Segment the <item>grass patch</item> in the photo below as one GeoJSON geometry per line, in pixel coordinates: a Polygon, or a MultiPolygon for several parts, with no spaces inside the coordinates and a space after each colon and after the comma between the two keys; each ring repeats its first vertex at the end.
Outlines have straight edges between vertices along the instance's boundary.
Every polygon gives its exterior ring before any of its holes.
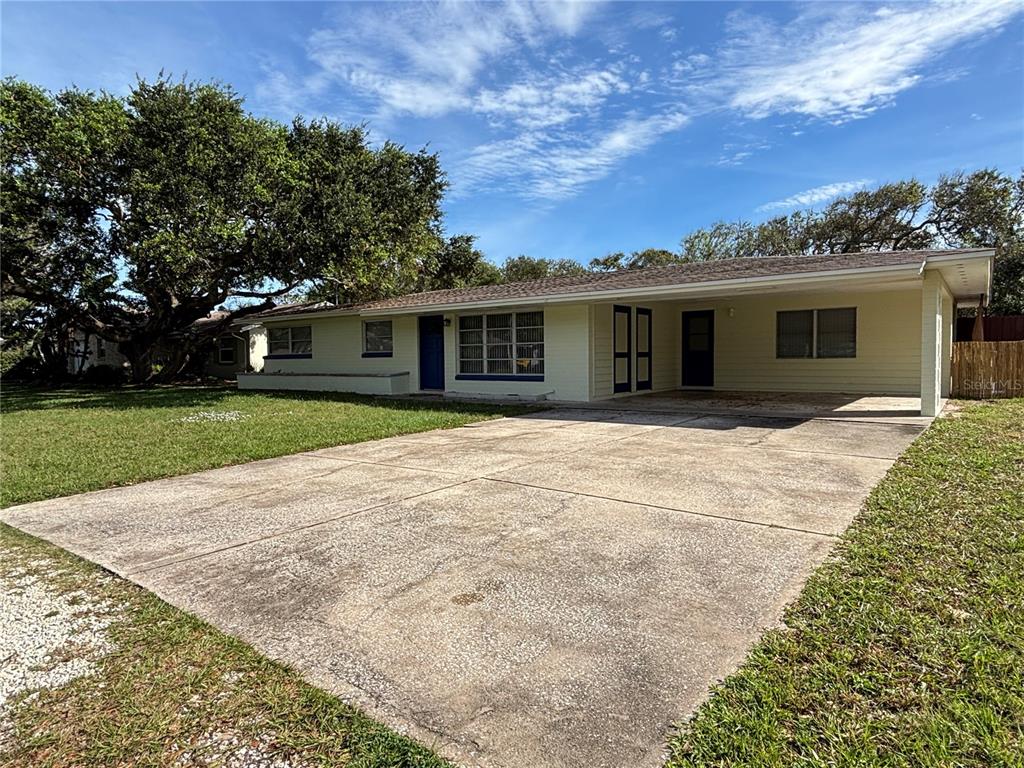
{"type": "Polygon", "coordinates": [[[1024,766],[1024,400],[966,405],[958,418],[938,420],[900,459],[871,494],[861,515],[841,540],[832,558],[812,576],[797,602],[787,611],[784,629],[769,632],[753,650],[740,670],[719,686],[671,744],[670,766],[860,766],[864,767],[1024,766]]]}
{"type": "Polygon", "coordinates": [[[122,579],[102,576],[99,568],[56,547],[0,524],[0,571],[38,572],[57,590],[87,590],[97,598],[123,605],[119,619],[107,630],[115,651],[99,660],[95,673],[27,700],[13,710],[13,732],[0,750],[0,765],[15,767],[219,765],[233,763],[223,741],[225,734],[238,746],[257,745],[262,755],[294,761],[294,765],[437,768],[449,765],[427,749],[375,722],[339,700],[307,684],[286,666],[270,661],[247,646],[122,579]]]}
{"type": "Polygon", "coordinates": [[[288,394],[239,392],[232,388],[177,387],[97,391],[36,389],[5,386],[0,401],[0,458],[3,474],[0,495],[0,507],[332,446],[440,428],[446,428],[526,410],[515,406],[377,399],[336,393],[288,394]]]}

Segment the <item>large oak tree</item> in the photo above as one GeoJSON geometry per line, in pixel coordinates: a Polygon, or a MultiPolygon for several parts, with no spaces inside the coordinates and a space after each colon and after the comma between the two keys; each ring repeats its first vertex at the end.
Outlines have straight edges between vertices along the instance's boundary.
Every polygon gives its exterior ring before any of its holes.
{"type": "Polygon", "coordinates": [[[125,98],[73,89],[52,95],[26,82],[8,79],[0,87],[0,125],[2,140],[2,292],[48,309],[59,321],[116,342],[131,362],[135,380],[174,375],[203,342],[192,324],[226,302],[235,309],[218,325],[206,325],[201,333],[216,334],[235,318],[256,311],[307,282],[329,276],[345,284],[347,295],[385,295],[398,289],[442,248],[440,203],[446,184],[436,155],[388,143],[372,147],[363,128],[297,119],[289,126],[248,115],[238,94],[219,84],[178,82],[162,77],[154,82],[139,81],[125,98]]]}

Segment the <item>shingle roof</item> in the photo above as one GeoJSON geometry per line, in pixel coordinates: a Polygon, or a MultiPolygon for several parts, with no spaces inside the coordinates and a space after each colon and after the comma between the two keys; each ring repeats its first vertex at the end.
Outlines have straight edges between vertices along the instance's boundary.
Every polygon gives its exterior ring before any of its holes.
{"type": "Polygon", "coordinates": [[[351,304],[341,305],[337,305],[324,301],[316,301],[314,302],[303,302],[280,305],[271,309],[252,315],[246,316],[244,319],[248,321],[254,318],[266,318],[296,314],[301,314],[334,310],[348,309],[355,306],[351,304]]]}
{"type": "Polygon", "coordinates": [[[929,256],[983,252],[987,249],[962,249],[870,252],[803,256],[722,259],[651,268],[555,277],[512,283],[424,292],[339,307],[300,310],[295,312],[272,310],[274,315],[263,313],[261,317],[325,312],[331,310],[360,312],[418,308],[502,301],[511,302],[543,298],[547,296],[622,291],[637,289],[689,285],[707,282],[781,276],[793,276],[810,273],[891,267],[905,265],[922,265],[929,256]]]}

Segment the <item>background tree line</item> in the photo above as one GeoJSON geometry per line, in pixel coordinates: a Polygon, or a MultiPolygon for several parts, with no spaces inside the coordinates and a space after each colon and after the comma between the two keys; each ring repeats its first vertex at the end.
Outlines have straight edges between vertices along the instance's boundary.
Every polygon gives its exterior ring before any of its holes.
{"type": "Polygon", "coordinates": [[[509,258],[500,266],[489,263],[473,246],[473,237],[461,236],[465,259],[447,261],[465,265],[461,272],[445,274],[454,285],[479,285],[620,270],[656,267],[713,259],[849,253],[886,250],[993,247],[997,254],[993,280],[993,296],[987,311],[994,314],[1024,314],[1024,172],[1015,178],[989,168],[970,173],[956,172],[942,176],[931,188],[915,180],[897,182],[839,197],[821,210],[802,210],[756,223],[748,221],[720,221],[684,235],[678,251],[650,247],[627,254],[619,251],[591,259],[587,265],[568,259],[537,258],[524,255],[509,258]]]}
{"type": "Polygon", "coordinates": [[[627,254],[615,253],[590,261],[589,268],[598,271],[651,267],[724,258],[847,253],[882,250],[993,247],[997,253],[993,281],[993,297],[988,310],[995,314],[1024,314],[1024,173],[1015,178],[989,168],[968,174],[957,172],[942,176],[931,188],[915,180],[891,183],[837,198],[821,210],[803,210],[755,223],[748,221],[720,222],[693,231],[682,238],[678,252],[652,248],[627,254]]]}
{"type": "Polygon", "coordinates": [[[178,81],[162,76],[152,83],[141,80],[123,97],[71,88],[54,95],[16,78],[0,82],[0,129],[2,136],[0,263],[0,353],[8,361],[30,355],[55,372],[65,370],[70,328],[114,342],[130,362],[135,381],[171,379],[187,368],[232,321],[289,299],[353,302],[413,292],[725,258],[913,248],[990,246],[998,249],[992,312],[1024,314],[1024,173],[1016,179],[994,170],[949,174],[930,187],[911,179],[840,197],[821,210],[800,211],[761,222],[719,222],[683,236],[678,252],[654,248],[593,258],[587,266],[572,260],[516,256],[497,266],[486,259],[470,234],[446,235],[440,206],[448,183],[436,155],[390,143],[371,144],[364,127],[297,118],[289,125],[249,115],[235,91],[221,84],[178,81]],[[216,308],[230,310],[218,323],[193,324],[216,308]]]}

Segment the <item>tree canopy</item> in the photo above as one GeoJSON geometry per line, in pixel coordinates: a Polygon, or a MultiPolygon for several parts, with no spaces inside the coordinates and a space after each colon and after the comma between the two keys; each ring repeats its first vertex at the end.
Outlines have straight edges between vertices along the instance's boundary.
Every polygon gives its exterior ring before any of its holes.
{"type": "Polygon", "coordinates": [[[820,210],[803,210],[755,223],[748,221],[720,221],[688,233],[682,238],[679,253],[652,248],[630,254],[616,253],[589,262],[592,270],[630,269],[710,259],[933,248],[995,247],[996,262],[990,311],[1000,314],[1024,314],[1024,172],[1017,179],[989,168],[970,173],[957,172],[942,176],[931,188],[915,180],[891,183],[838,198],[820,210]]]}
{"type": "Polygon", "coordinates": [[[131,361],[136,379],[149,378],[158,362],[172,374],[192,350],[191,323],[229,301],[236,307],[221,325],[244,313],[255,311],[307,281],[332,277],[341,282],[347,296],[372,297],[406,289],[445,245],[441,233],[440,203],[447,183],[435,154],[408,151],[392,143],[371,147],[363,127],[297,119],[289,126],[248,115],[238,94],[219,84],[178,82],[162,77],[154,82],[139,81],[125,98],[72,89],[52,95],[26,82],[8,79],[0,86],[0,127],[3,131],[2,158],[3,262],[0,283],[3,293],[50,309],[61,321],[116,342],[131,361]]]}
{"type": "Polygon", "coordinates": [[[663,266],[667,266],[682,261],[681,255],[665,249],[653,248],[647,248],[627,255],[623,252],[616,252],[610,253],[603,257],[592,259],[589,264],[589,270],[598,272],[615,271],[623,269],[634,269],[663,266]]]}
{"type": "Polygon", "coordinates": [[[503,282],[516,282],[567,275],[576,275],[586,273],[587,269],[580,263],[570,259],[557,259],[537,258],[524,255],[507,258],[500,269],[501,277],[503,282]]]}

